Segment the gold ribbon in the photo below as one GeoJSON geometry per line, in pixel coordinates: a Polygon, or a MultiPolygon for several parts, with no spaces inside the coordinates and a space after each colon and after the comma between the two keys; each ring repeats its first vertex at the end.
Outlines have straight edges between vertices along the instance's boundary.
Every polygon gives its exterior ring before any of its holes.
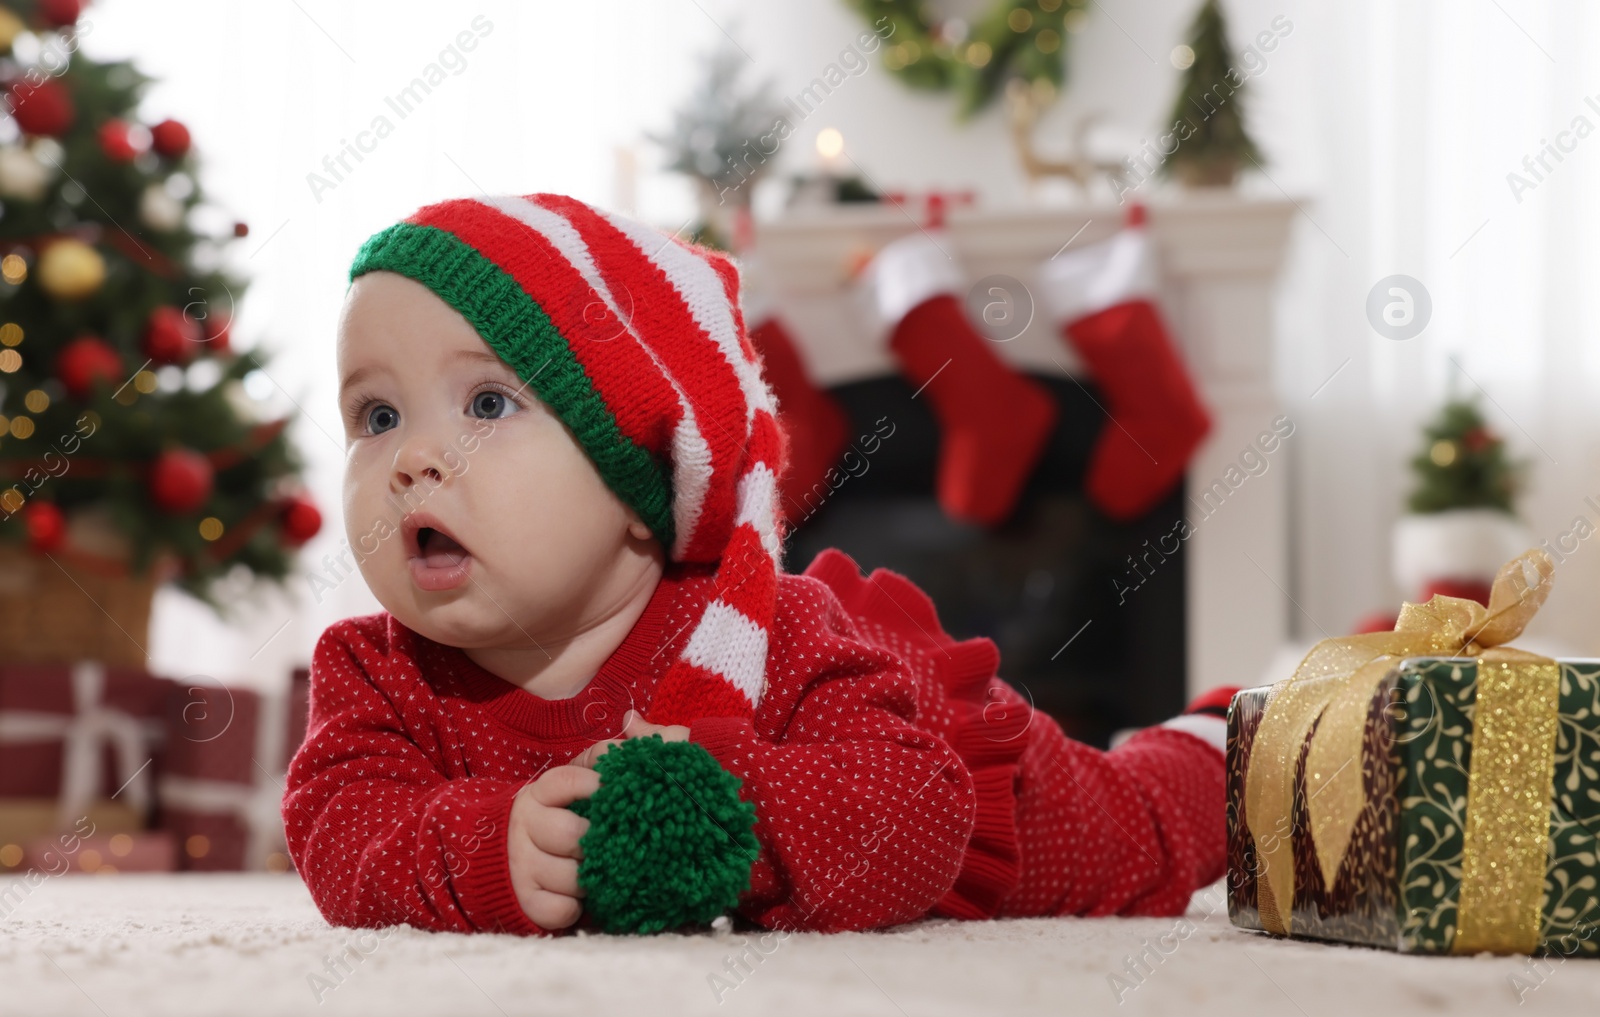
{"type": "Polygon", "coordinates": [[[1379,684],[1398,661],[1411,656],[1478,656],[1480,663],[1458,923],[1453,953],[1493,950],[1529,953],[1537,943],[1541,915],[1560,673],[1555,661],[1503,645],[1519,635],[1549,595],[1555,565],[1546,551],[1531,549],[1501,568],[1494,581],[1488,608],[1472,600],[1437,595],[1424,604],[1404,604],[1394,631],[1325,639],[1315,645],[1291,677],[1273,685],[1253,744],[1245,782],[1245,813],[1257,850],[1259,911],[1264,928],[1279,935],[1291,934],[1295,879],[1291,842],[1293,793],[1300,753],[1310,735],[1306,764],[1306,793],[1313,843],[1325,885],[1332,887],[1364,803],[1361,751],[1368,708],[1379,684]]]}

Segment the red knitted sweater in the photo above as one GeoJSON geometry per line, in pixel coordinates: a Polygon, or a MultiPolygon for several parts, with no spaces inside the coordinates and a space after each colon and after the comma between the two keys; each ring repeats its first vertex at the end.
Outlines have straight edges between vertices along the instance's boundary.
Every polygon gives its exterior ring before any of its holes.
{"type": "MultiPolygon", "coordinates": [[[[689,735],[743,781],[742,795],[755,804],[761,852],[738,910],[763,927],[833,931],[897,924],[931,914],[965,918],[1031,914],[1180,913],[1194,889],[1221,876],[1223,861],[1223,762],[1218,750],[1184,731],[1150,728],[1110,754],[1071,741],[997,676],[998,652],[989,639],[954,640],[941,629],[931,601],[907,579],[881,568],[866,578],[842,552],[828,551],[801,574],[783,574],[769,654],[768,689],[754,717],[697,719],[689,735]]],[[[369,927],[403,923],[434,930],[542,933],[517,904],[507,868],[507,818],[518,788],[598,740],[618,735],[626,709],[644,706],[713,592],[710,567],[671,563],[632,631],[578,696],[557,701],[537,697],[485,671],[462,652],[414,633],[385,612],[335,623],[320,638],[313,658],[309,734],[290,765],[283,811],[290,854],[324,916],[333,924],[369,927]]]]}

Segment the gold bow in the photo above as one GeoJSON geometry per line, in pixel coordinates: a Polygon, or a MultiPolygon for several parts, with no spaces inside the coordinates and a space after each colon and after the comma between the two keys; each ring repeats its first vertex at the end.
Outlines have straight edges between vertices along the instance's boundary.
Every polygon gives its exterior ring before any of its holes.
{"type": "Polygon", "coordinates": [[[1472,600],[1437,595],[1424,604],[1404,604],[1394,631],[1324,639],[1313,647],[1291,677],[1273,685],[1253,744],[1245,782],[1245,808],[1258,859],[1258,905],[1264,929],[1289,935],[1296,884],[1291,846],[1293,793],[1299,754],[1315,724],[1306,763],[1306,795],[1313,843],[1325,885],[1332,887],[1364,803],[1361,752],[1368,708],[1380,682],[1403,658],[1417,656],[1477,656],[1480,664],[1458,922],[1453,953],[1490,949],[1530,953],[1538,941],[1559,690],[1559,669],[1553,660],[1503,645],[1519,635],[1549,595],[1555,565],[1546,551],[1531,549],[1502,567],[1494,580],[1488,608],[1472,600]]]}

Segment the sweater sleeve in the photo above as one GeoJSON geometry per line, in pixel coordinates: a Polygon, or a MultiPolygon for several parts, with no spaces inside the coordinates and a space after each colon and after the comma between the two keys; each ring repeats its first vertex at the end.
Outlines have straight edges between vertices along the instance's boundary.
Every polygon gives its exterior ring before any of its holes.
{"type": "Polygon", "coordinates": [[[757,807],[756,833],[761,849],[739,912],[765,927],[789,930],[846,931],[896,924],[924,916],[955,883],[976,818],[976,794],[971,776],[957,754],[944,741],[915,724],[917,694],[910,671],[898,656],[862,639],[828,587],[809,577],[784,577],[795,589],[782,600],[773,631],[776,651],[768,688],[755,718],[705,717],[690,724],[690,736],[744,782],[741,795],[757,807]]]}
{"type": "Polygon", "coordinates": [[[524,934],[545,933],[522,912],[510,880],[507,849],[511,806],[521,782],[473,777],[449,778],[410,733],[397,707],[368,671],[393,664],[349,620],[330,627],[318,641],[311,668],[308,736],[290,764],[282,810],[290,856],[325,919],[338,926],[377,927],[403,923],[434,931],[498,930],[524,934]]]}
{"type": "Polygon", "coordinates": [[[1010,915],[1181,915],[1195,890],[1220,877],[1225,869],[1224,759],[1221,752],[1192,733],[1163,725],[1143,730],[1109,752],[1066,738],[1053,719],[1038,715],[1032,728],[1020,785],[1019,832],[1027,865],[1023,880],[1004,911],[1010,915]]]}

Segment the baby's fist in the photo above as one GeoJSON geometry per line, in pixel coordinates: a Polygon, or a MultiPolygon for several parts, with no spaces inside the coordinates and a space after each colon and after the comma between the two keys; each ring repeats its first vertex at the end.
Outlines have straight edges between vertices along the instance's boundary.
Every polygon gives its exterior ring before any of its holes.
{"type": "Polygon", "coordinates": [[[519,905],[530,920],[544,929],[554,931],[573,925],[581,917],[584,892],[578,885],[578,863],[582,856],[579,843],[590,822],[567,808],[574,801],[591,796],[600,784],[595,770],[576,765],[563,765],[549,769],[520,789],[512,805],[508,834],[508,865],[519,905]]]}

